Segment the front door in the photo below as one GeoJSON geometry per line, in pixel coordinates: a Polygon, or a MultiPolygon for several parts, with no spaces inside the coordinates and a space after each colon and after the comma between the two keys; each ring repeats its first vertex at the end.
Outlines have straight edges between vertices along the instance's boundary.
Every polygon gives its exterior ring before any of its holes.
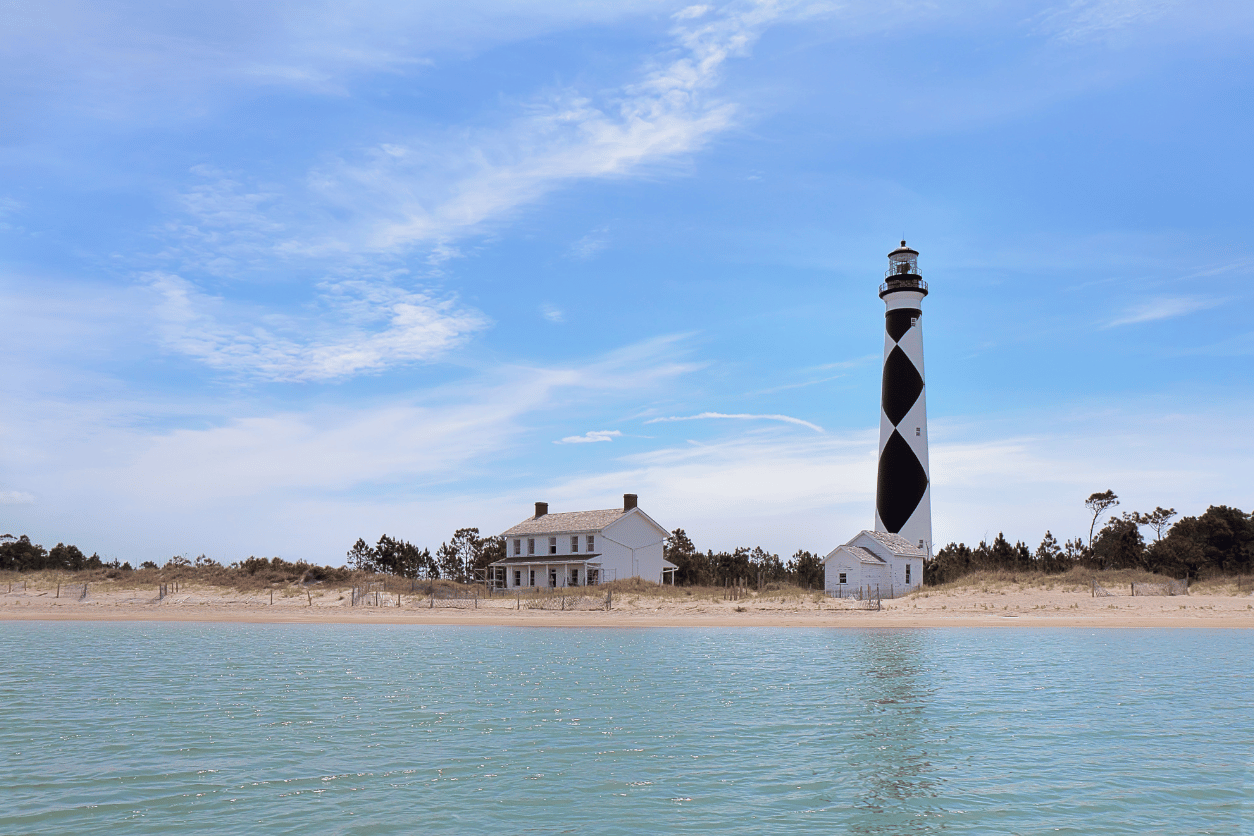
{"type": "Polygon", "coordinates": [[[550,569],[549,576],[549,583],[550,587],[556,588],[557,584],[557,569],[550,569]]]}

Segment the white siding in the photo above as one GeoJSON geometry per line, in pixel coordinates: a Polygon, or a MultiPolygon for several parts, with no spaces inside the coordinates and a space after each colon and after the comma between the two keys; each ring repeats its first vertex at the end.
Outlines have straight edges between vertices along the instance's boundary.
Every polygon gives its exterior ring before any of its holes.
{"type": "Polygon", "coordinates": [[[607,526],[601,534],[599,547],[605,580],[638,576],[645,580],[660,583],[662,579],[664,541],[666,534],[641,514],[628,513],[607,526]]]}
{"type": "Polygon", "coordinates": [[[869,585],[873,587],[877,584],[886,587],[890,578],[887,565],[865,563],[855,554],[842,547],[838,547],[824,562],[825,578],[825,590],[831,593],[840,591],[842,586],[839,582],[840,573],[846,573],[846,582],[843,587],[846,593],[869,585]]]}

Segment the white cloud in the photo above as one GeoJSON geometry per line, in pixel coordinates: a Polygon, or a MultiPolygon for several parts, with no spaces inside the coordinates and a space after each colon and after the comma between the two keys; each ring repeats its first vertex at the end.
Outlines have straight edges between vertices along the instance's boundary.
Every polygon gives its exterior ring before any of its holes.
{"type": "Polygon", "coordinates": [[[5,5],[5,26],[0,29],[0,67],[11,88],[56,89],[62,99],[78,96],[94,114],[148,121],[202,116],[232,88],[283,87],[329,96],[345,96],[361,76],[371,73],[419,73],[436,58],[461,57],[500,45],[570,28],[613,24],[628,17],[669,12],[680,4],[663,0],[623,0],[613,3],[588,3],[577,0],[549,0],[541,4],[511,0],[467,0],[454,4],[432,0],[362,0],[347,6],[339,2],[278,0],[257,5],[215,0],[175,9],[151,2],[117,6],[73,0],[16,0],[5,5]]]}
{"type": "MultiPolygon", "coordinates": [[[[696,151],[735,123],[736,106],[713,95],[728,59],[745,53],[768,25],[789,13],[794,4],[764,2],[730,6],[700,19],[679,18],[669,47],[650,61],[639,79],[596,97],[574,90],[559,90],[529,104],[525,114],[497,132],[458,131],[454,140],[415,140],[400,148],[396,142],[373,150],[364,160],[325,167],[312,175],[320,199],[357,216],[362,246],[379,251],[391,251],[476,232],[481,226],[576,180],[626,176],[644,167],[696,151]]],[[[328,241],[317,246],[339,246],[328,241]]]]}
{"type": "MultiPolygon", "coordinates": [[[[1162,414],[1159,404],[1144,404],[1119,413],[1071,408],[1051,415],[982,417],[965,423],[933,422],[931,460],[934,539],[938,546],[953,540],[972,544],[1001,532],[1035,546],[1048,528],[1061,540],[1088,532],[1083,499],[1095,490],[1115,489],[1127,511],[1172,505],[1185,514],[1201,514],[1209,504],[1228,504],[1247,509],[1254,505],[1254,494],[1243,465],[1254,453],[1254,443],[1243,438],[1233,450],[1225,427],[1248,410],[1248,404],[1212,404],[1205,414],[1162,414]]],[[[551,482],[535,491],[560,508],[604,507],[609,498],[627,491],[639,494],[641,507],[669,529],[683,527],[701,549],[760,545],[785,557],[801,547],[825,552],[873,523],[877,431],[869,429],[816,435],[741,436],[698,445],[675,446],[621,457],[615,468],[551,482]]]]}
{"type": "Polygon", "coordinates": [[[1168,319],[1182,316],[1219,305],[1222,300],[1194,297],[1175,296],[1154,298],[1131,308],[1120,317],[1108,323],[1106,327],[1113,327],[1168,319]]]}
{"type": "Polygon", "coordinates": [[[564,321],[564,314],[562,310],[551,304],[546,303],[540,307],[541,315],[548,321],[554,323],[560,323],[564,321]]]}
{"type": "Polygon", "coordinates": [[[634,403],[642,392],[656,393],[697,367],[682,360],[683,349],[673,337],[644,342],[578,363],[554,367],[494,366],[460,383],[426,389],[416,396],[371,397],[275,410],[260,403],[209,397],[194,402],[97,399],[82,405],[71,398],[29,397],[21,412],[0,415],[0,434],[6,442],[6,468],[23,479],[23,489],[40,498],[37,504],[14,506],[8,525],[44,539],[64,540],[133,562],[190,550],[229,559],[263,552],[337,561],[356,537],[385,531],[437,545],[450,519],[490,528],[512,516],[519,497],[496,498],[531,480],[524,455],[552,449],[546,432],[530,428],[538,415],[546,426],[553,412],[589,403],[634,403]],[[500,479],[502,462],[511,463],[509,479],[500,479]]]}
{"type": "Polygon", "coordinates": [[[757,395],[772,394],[776,392],[808,387],[844,378],[847,374],[838,374],[831,376],[826,376],[821,378],[790,384],[786,384],[755,391],[748,394],[757,395]]]}
{"type": "Polygon", "coordinates": [[[203,293],[190,282],[174,274],[154,274],[148,277],[153,290],[160,294],[156,309],[162,343],[168,348],[201,361],[213,368],[268,381],[307,381],[340,379],[356,374],[376,372],[401,364],[436,359],[488,325],[486,317],[449,299],[437,301],[428,295],[387,285],[352,281],[327,282],[320,285],[318,300],[323,315],[297,318],[240,314],[237,307],[203,293]]]}
{"type": "Polygon", "coordinates": [[[1051,10],[1042,15],[1044,26],[1062,40],[1080,42],[1094,39],[1122,30],[1157,20],[1181,4],[1167,0],[1072,0],[1060,7],[1051,10]]]}
{"type": "Polygon", "coordinates": [[[608,226],[601,226],[581,238],[570,246],[570,256],[582,260],[588,260],[606,248],[609,242],[608,231],[608,226]]]}
{"type": "Polygon", "coordinates": [[[33,495],[25,492],[17,491],[0,491],[0,505],[7,505],[30,504],[34,503],[35,499],[33,495]]]}
{"type": "Polygon", "coordinates": [[[704,412],[699,414],[690,416],[677,416],[653,418],[645,422],[646,424],[683,421],[711,419],[760,420],[778,421],[805,427],[820,433],[824,432],[823,428],[813,423],[795,417],[779,414],[730,414],[714,412],[704,412]]]}
{"type": "Polygon", "coordinates": [[[622,437],[622,432],[615,430],[602,430],[598,431],[589,431],[581,436],[568,436],[552,443],[559,444],[567,444],[609,442],[618,437],[622,437]]]}
{"type": "Polygon", "coordinates": [[[712,5],[693,5],[684,8],[677,12],[673,15],[674,19],[682,21],[695,19],[703,16],[713,10],[712,5]]]}

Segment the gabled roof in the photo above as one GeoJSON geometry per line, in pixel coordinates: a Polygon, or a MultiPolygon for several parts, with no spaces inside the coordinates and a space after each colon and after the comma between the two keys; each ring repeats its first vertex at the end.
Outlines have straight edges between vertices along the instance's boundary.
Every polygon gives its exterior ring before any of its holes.
{"type": "Polygon", "coordinates": [[[896,556],[923,557],[927,556],[926,552],[908,540],[896,534],[869,530],[865,530],[848,542],[852,543],[860,536],[867,535],[874,539],[896,556]]]}
{"type": "Polygon", "coordinates": [[[863,563],[868,564],[882,565],[887,564],[885,560],[868,549],[863,547],[844,544],[837,547],[825,557],[821,560],[821,564],[825,565],[832,560],[843,550],[863,563]]]}
{"type": "Polygon", "coordinates": [[[878,564],[881,565],[887,562],[866,548],[855,546],[844,546],[847,550],[857,556],[862,563],[878,564]]]}
{"type": "Polygon", "coordinates": [[[530,517],[502,533],[503,537],[538,534],[555,535],[593,531],[600,531],[626,513],[620,508],[615,509],[554,513],[549,513],[539,517],[530,517]]]}

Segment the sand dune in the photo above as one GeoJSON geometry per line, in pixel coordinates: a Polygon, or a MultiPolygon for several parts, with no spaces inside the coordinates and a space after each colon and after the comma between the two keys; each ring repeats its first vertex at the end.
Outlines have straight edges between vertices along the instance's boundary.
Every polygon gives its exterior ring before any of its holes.
{"type": "MultiPolygon", "coordinates": [[[[380,596],[381,606],[352,606],[349,590],[332,588],[290,589],[270,592],[239,592],[218,587],[181,586],[177,593],[159,598],[156,590],[99,585],[90,586],[87,598],[57,597],[55,588],[0,589],[0,620],[106,620],[268,623],[435,624],[596,627],[678,627],[683,626],[808,627],[1156,627],[1254,628],[1254,595],[1243,593],[1132,597],[1125,592],[1111,597],[1095,597],[1087,590],[1007,585],[928,590],[883,603],[881,611],[867,611],[858,602],[833,600],[809,593],[750,593],[740,601],[723,601],[720,593],[667,590],[665,594],[615,594],[611,610],[529,609],[526,600],[507,596],[457,602],[460,606],[407,594],[380,596]]],[[[589,596],[581,602],[585,608],[600,603],[589,596]]]]}

